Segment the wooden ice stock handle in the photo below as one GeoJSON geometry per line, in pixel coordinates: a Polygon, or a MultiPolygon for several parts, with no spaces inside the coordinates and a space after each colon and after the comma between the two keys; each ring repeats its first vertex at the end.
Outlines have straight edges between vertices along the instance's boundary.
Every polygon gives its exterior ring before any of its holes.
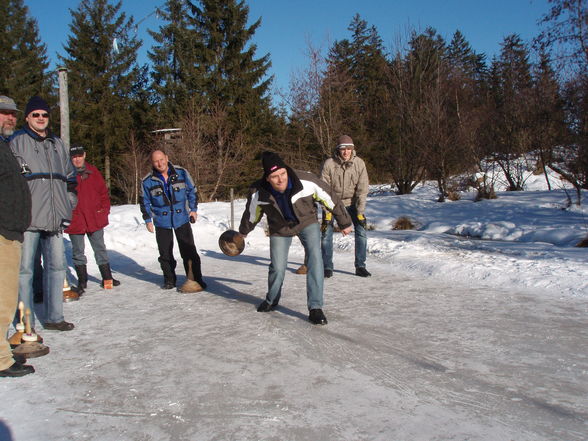
{"type": "Polygon", "coordinates": [[[31,314],[30,308],[26,308],[25,315],[25,330],[26,334],[31,334],[30,316],[31,314]]]}
{"type": "Polygon", "coordinates": [[[23,326],[24,328],[24,303],[23,301],[19,301],[18,307],[19,313],[19,324],[23,326]]]}

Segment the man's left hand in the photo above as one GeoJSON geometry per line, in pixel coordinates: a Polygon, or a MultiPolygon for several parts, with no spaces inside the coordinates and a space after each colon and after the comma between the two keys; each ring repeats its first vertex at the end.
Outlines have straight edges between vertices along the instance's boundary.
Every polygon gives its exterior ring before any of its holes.
{"type": "Polygon", "coordinates": [[[190,221],[191,223],[195,223],[197,219],[198,215],[196,211],[192,211],[189,213],[190,221]]]}
{"type": "Polygon", "coordinates": [[[367,227],[367,220],[364,214],[358,214],[357,217],[358,222],[365,230],[367,227]]]}

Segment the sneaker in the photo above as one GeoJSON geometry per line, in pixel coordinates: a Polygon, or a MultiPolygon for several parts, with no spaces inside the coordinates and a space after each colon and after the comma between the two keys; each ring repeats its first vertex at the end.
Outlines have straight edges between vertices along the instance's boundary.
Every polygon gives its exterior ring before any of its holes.
{"type": "Polygon", "coordinates": [[[56,323],[45,322],[44,327],[47,331],[48,330],[69,331],[74,329],[74,325],[75,324],[64,321],[56,323]]]}
{"type": "Polygon", "coordinates": [[[165,281],[163,285],[162,284],[161,289],[167,290],[175,288],[175,283],[174,283],[171,281],[165,281]]]}
{"type": "Polygon", "coordinates": [[[327,319],[322,310],[323,309],[311,309],[309,313],[309,321],[314,324],[319,325],[324,325],[328,324],[327,319]]]}
{"type": "Polygon", "coordinates": [[[20,377],[29,374],[36,372],[33,366],[27,365],[17,362],[16,361],[13,365],[6,369],[0,371],[0,377],[20,377]]]}
{"type": "Polygon", "coordinates": [[[278,304],[276,303],[270,305],[265,299],[258,307],[257,310],[259,312],[268,312],[272,311],[276,308],[278,304]]]}
{"type": "Polygon", "coordinates": [[[371,274],[366,268],[362,267],[357,267],[355,273],[357,276],[364,277],[370,277],[371,275],[371,274]]]}
{"type": "Polygon", "coordinates": [[[327,278],[331,278],[333,275],[333,270],[329,269],[325,269],[324,272],[324,277],[327,278]]]}

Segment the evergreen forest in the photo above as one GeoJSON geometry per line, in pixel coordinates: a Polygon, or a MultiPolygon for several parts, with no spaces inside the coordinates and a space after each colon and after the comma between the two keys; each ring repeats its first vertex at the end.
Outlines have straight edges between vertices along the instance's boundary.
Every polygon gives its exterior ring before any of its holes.
{"type": "MultiPolygon", "coordinates": [[[[167,0],[156,10],[162,25],[149,31],[155,43],[148,50],[148,63],[140,66],[136,53],[143,43],[136,37],[136,19],[122,12],[122,0],[85,0],[72,10],[68,36],[58,62],[67,69],[71,144],[85,145],[89,160],[103,172],[115,203],[138,203],[141,179],[150,169],[149,152],[164,148],[172,161],[188,169],[197,184],[200,201],[227,200],[231,189],[243,197],[249,184],[261,176],[260,153],[265,150],[277,151],[291,167],[319,172],[322,161],[333,154],[339,134],[351,135],[368,167],[371,183],[390,183],[398,194],[409,194],[423,179],[438,182],[439,202],[451,197],[467,186],[475,187],[480,198],[496,197],[491,170],[499,168],[508,179],[509,191],[525,190],[525,171],[529,166],[546,176],[548,167],[558,173],[579,192],[588,188],[588,59],[588,0],[549,0],[549,10],[540,18],[537,37],[524,42],[518,34],[507,35],[500,44],[500,53],[490,59],[475,49],[458,29],[447,40],[432,27],[410,31],[392,47],[386,47],[377,29],[357,14],[349,19],[347,38],[335,41],[324,52],[309,46],[307,66],[291,78],[289,89],[278,96],[272,95],[271,54],[259,54],[253,38],[261,25],[261,17],[251,17],[246,0],[167,0]]],[[[52,130],[60,134],[58,73],[49,71],[47,48],[40,37],[37,23],[22,0],[0,0],[2,9],[0,94],[12,97],[21,110],[31,96],[39,94],[52,104],[52,130]]]]}

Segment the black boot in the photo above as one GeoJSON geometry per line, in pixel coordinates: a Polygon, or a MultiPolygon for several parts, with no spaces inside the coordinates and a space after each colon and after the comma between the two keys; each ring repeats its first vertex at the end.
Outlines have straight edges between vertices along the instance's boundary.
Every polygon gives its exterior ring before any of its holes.
{"type": "Polygon", "coordinates": [[[257,312],[269,312],[274,310],[278,306],[278,302],[276,301],[275,301],[271,304],[265,300],[257,307],[257,312]]]}
{"type": "Polygon", "coordinates": [[[164,275],[164,282],[161,288],[166,290],[175,288],[176,286],[176,279],[175,275],[171,276],[172,275],[164,275]]]}
{"type": "Polygon", "coordinates": [[[114,286],[119,286],[121,282],[117,280],[112,277],[111,268],[110,270],[110,266],[107,262],[107,264],[98,265],[102,278],[101,287],[104,287],[104,281],[107,280],[112,280],[113,287],[114,286]]]}
{"type": "Polygon", "coordinates": [[[78,280],[78,290],[84,291],[87,287],[88,276],[87,273],[87,269],[86,265],[75,265],[75,268],[78,280]]]}
{"type": "Polygon", "coordinates": [[[157,259],[160,263],[164,278],[164,282],[161,288],[164,289],[171,289],[175,287],[177,282],[175,270],[177,263],[175,260],[171,261],[165,260],[160,257],[157,259]]]}
{"type": "Polygon", "coordinates": [[[6,369],[0,371],[0,377],[19,377],[36,372],[33,367],[29,365],[23,364],[19,362],[15,362],[13,365],[6,369]]]}
{"type": "Polygon", "coordinates": [[[323,325],[328,324],[327,319],[322,310],[323,309],[311,309],[309,313],[309,321],[314,324],[319,325],[323,325]]]}

